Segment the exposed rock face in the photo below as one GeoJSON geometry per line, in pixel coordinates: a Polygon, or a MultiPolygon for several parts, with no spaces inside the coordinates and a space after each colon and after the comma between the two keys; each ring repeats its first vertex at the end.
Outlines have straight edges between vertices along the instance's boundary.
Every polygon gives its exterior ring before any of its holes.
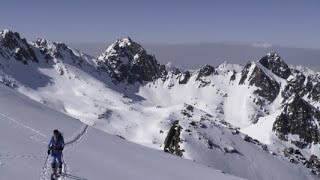
{"type": "Polygon", "coordinates": [[[178,80],[179,84],[187,84],[187,83],[189,80],[191,76],[191,73],[188,71],[184,72],[181,72],[179,75],[179,82],[178,80]]]}
{"type": "Polygon", "coordinates": [[[103,70],[109,73],[112,78],[119,82],[125,82],[131,83],[147,81],[152,81],[158,78],[165,78],[167,73],[166,69],[164,65],[160,65],[154,56],[149,54],[138,44],[134,42],[129,38],[125,38],[117,41],[107,48],[106,52],[105,52],[98,57],[98,67],[103,70]]]}
{"type": "Polygon", "coordinates": [[[1,32],[0,30],[0,56],[4,57],[6,59],[10,59],[11,57],[26,64],[31,60],[31,61],[38,62],[38,60],[33,50],[24,38],[22,39],[18,33],[6,30],[2,30],[1,32]]]}
{"type": "Polygon", "coordinates": [[[307,77],[307,79],[306,88],[309,94],[308,93],[308,98],[309,98],[315,101],[319,102],[320,100],[320,78],[319,74],[314,74],[316,75],[311,75],[307,77]]]}
{"type": "MultiPolygon", "coordinates": [[[[44,39],[40,38],[35,42],[35,46],[39,48],[41,53],[43,54],[46,60],[53,60],[51,59],[56,58],[63,59],[63,57],[61,53],[60,53],[56,47],[60,46],[59,49],[64,45],[59,45],[56,43],[51,43],[44,39]],[[55,48],[54,49],[54,50],[51,49],[55,48]]],[[[66,46],[64,46],[64,49],[66,49],[66,46]]]]}
{"type": "Polygon", "coordinates": [[[214,67],[213,67],[209,65],[206,65],[204,66],[199,70],[196,80],[200,80],[201,78],[206,77],[212,75],[215,71],[214,67]]]}
{"type": "Polygon", "coordinates": [[[292,95],[297,94],[301,96],[304,96],[307,92],[306,88],[304,84],[306,78],[303,74],[299,73],[298,72],[295,76],[295,78],[288,80],[288,84],[286,85],[285,89],[282,93],[282,97],[284,97],[286,99],[290,98],[292,95]]]}
{"type": "Polygon", "coordinates": [[[282,113],[277,117],[273,125],[273,130],[280,139],[285,140],[289,140],[288,137],[290,134],[299,136],[300,140],[295,141],[291,142],[299,147],[303,148],[312,143],[319,143],[319,138],[320,136],[318,124],[318,120],[320,120],[320,111],[315,108],[308,103],[297,95],[293,95],[283,107],[282,113]]]}
{"type": "Polygon", "coordinates": [[[291,74],[290,68],[289,67],[276,52],[272,52],[268,54],[258,61],[263,65],[263,66],[270,70],[276,75],[284,79],[287,79],[291,74]]]}
{"type": "Polygon", "coordinates": [[[73,53],[72,52],[68,47],[68,46],[63,43],[52,42],[48,42],[47,40],[39,38],[35,43],[35,46],[39,48],[41,53],[44,55],[47,60],[51,60],[54,58],[60,59],[64,59],[64,57],[62,53],[64,51],[68,51],[69,53],[73,53]]]}
{"type": "Polygon", "coordinates": [[[293,76],[287,80],[288,83],[282,93],[282,98],[287,99],[293,95],[293,94],[297,94],[301,97],[305,96],[312,101],[319,102],[320,100],[320,75],[317,73],[307,75],[307,76],[301,72],[297,70],[293,70],[293,76]]]}
{"type": "Polygon", "coordinates": [[[43,55],[47,62],[54,62],[58,59],[61,60],[65,60],[65,62],[72,63],[77,65],[81,67],[83,65],[84,59],[80,56],[83,54],[77,54],[79,55],[74,54],[73,50],[70,49],[66,44],[58,42],[51,42],[41,38],[34,42],[34,46],[39,49],[42,55],[43,55]]]}
{"type": "Polygon", "coordinates": [[[274,80],[267,76],[263,70],[258,67],[255,63],[251,62],[249,62],[245,67],[242,72],[242,75],[239,84],[241,85],[246,83],[244,82],[248,82],[250,86],[255,86],[259,88],[254,92],[258,95],[267,99],[269,102],[273,102],[279,93],[280,89],[280,85],[274,80]]]}
{"type": "Polygon", "coordinates": [[[200,81],[201,83],[199,87],[204,87],[211,83],[211,81],[206,79],[206,77],[207,77],[215,73],[215,71],[214,67],[213,67],[209,65],[206,65],[204,66],[198,70],[197,75],[196,73],[197,78],[196,76],[196,81],[200,81]]]}

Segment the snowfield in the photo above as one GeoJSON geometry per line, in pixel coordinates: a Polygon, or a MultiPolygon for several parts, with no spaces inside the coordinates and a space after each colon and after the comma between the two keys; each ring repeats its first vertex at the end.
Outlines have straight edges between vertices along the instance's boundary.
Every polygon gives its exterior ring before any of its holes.
{"type": "Polygon", "coordinates": [[[89,127],[78,120],[67,116],[36,102],[13,91],[0,84],[0,137],[1,141],[0,146],[0,179],[20,180],[21,179],[48,179],[51,170],[46,159],[46,148],[48,139],[51,137],[52,129],[57,128],[63,132],[67,143],[64,153],[65,168],[66,176],[61,177],[61,179],[95,180],[108,179],[126,180],[129,179],[153,179],[157,180],[168,179],[186,179],[190,180],[203,179],[239,180],[241,179],[221,172],[197,163],[190,161],[162,152],[128,142],[116,136],[109,135],[93,127],[89,127]]]}

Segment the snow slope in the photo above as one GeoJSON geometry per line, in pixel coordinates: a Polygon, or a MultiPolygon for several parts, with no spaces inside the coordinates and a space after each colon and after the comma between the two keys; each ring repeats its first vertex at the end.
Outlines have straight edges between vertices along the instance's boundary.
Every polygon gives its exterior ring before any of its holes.
{"type": "Polygon", "coordinates": [[[47,141],[50,137],[52,129],[57,128],[63,132],[67,143],[64,155],[66,176],[61,179],[88,179],[92,180],[97,179],[167,179],[210,179],[214,178],[230,180],[240,179],[194,162],[182,159],[171,155],[134,144],[124,140],[118,137],[109,135],[93,127],[89,127],[79,121],[44,106],[5,87],[0,84],[0,137],[1,141],[0,148],[0,179],[10,179],[15,180],[22,179],[48,179],[50,169],[46,159],[46,145],[47,141]]]}

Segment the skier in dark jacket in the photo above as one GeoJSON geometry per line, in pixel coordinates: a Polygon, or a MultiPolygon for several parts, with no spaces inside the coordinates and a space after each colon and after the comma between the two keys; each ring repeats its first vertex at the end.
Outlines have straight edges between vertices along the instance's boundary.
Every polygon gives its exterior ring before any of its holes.
{"type": "Polygon", "coordinates": [[[58,130],[54,130],[53,133],[53,135],[48,145],[48,150],[47,152],[49,156],[51,153],[51,165],[54,172],[56,172],[57,166],[59,167],[58,171],[61,175],[62,171],[62,152],[64,148],[65,144],[64,139],[62,135],[58,130]]]}

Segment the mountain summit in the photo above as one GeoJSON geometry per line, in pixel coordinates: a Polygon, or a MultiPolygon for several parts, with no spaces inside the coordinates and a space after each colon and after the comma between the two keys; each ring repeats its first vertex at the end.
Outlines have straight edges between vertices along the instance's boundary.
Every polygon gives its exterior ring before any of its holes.
{"type": "Polygon", "coordinates": [[[276,52],[273,52],[269,53],[265,56],[259,60],[259,64],[260,63],[265,67],[271,71],[278,76],[284,79],[286,79],[291,75],[291,71],[290,71],[289,67],[276,52]]]}
{"type": "Polygon", "coordinates": [[[128,37],[123,39],[119,39],[107,48],[105,52],[101,54],[98,58],[98,67],[108,72],[112,78],[119,82],[125,82],[132,83],[146,81],[152,81],[158,78],[165,76],[166,73],[165,66],[160,64],[156,59],[154,55],[149,55],[146,51],[142,46],[132,40],[128,37]]]}
{"type": "Polygon", "coordinates": [[[12,57],[16,59],[17,60],[21,61],[25,64],[27,64],[29,60],[37,62],[38,61],[36,56],[33,50],[27,42],[26,39],[20,37],[19,33],[10,31],[11,30],[4,30],[0,31],[0,55],[4,58],[8,59],[12,57]]]}

